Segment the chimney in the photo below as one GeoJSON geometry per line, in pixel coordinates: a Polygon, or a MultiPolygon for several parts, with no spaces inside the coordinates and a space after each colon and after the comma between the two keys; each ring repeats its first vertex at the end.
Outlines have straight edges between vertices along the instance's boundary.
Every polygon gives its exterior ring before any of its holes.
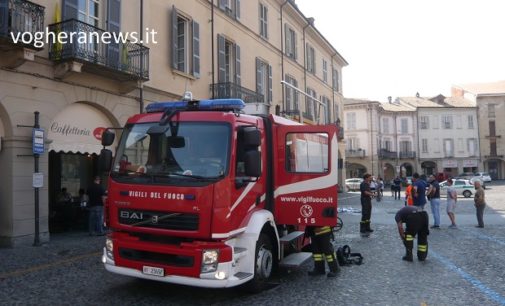
{"type": "Polygon", "coordinates": [[[314,23],[315,19],[312,17],[308,17],[310,18],[307,18],[308,23],[313,27],[314,27],[314,23]]]}
{"type": "Polygon", "coordinates": [[[392,101],[392,96],[388,96],[388,101],[391,105],[392,101]]]}

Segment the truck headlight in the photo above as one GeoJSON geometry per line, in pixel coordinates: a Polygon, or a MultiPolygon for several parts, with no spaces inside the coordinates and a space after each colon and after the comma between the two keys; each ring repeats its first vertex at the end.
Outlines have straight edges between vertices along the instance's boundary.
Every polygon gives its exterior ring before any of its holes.
{"type": "Polygon", "coordinates": [[[106,249],[106,255],[111,259],[113,259],[113,243],[112,239],[107,238],[106,241],[105,245],[106,249]]]}
{"type": "Polygon", "coordinates": [[[219,257],[219,250],[214,249],[211,249],[207,250],[203,250],[202,257],[202,263],[201,272],[204,273],[213,272],[217,270],[218,261],[219,257]]]}

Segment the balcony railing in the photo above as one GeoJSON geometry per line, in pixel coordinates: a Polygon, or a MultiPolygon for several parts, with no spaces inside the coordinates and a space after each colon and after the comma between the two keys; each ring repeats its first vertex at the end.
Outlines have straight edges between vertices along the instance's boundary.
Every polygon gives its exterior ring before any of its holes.
{"type": "Polygon", "coordinates": [[[416,157],[416,152],[414,151],[401,151],[399,152],[400,158],[401,159],[411,159],[416,157]]]}
{"type": "Polygon", "coordinates": [[[42,49],[43,46],[42,42],[36,42],[34,38],[36,33],[42,33],[44,30],[44,7],[25,0],[0,0],[0,39],[9,41],[12,44],[18,44],[33,49],[38,50],[42,49]],[[23,37],[25,42],[28,42],[28,34],[25,33],[30,33],[30,44],[25,44],[21,41],[23,37]]]}
{"type": "Polygon", "coordinates": [[[256,92],[246,88],[240,86],[240,85],[230,82],[225,82],[223,83],[215,83],[210,85],[210,89],[213,97],[216,98],[235,98],[242,99],[246,103],[252,103],[256,102],[263,103],[264,101],[264,96],[256,92]]]}
{"type": "Polygon", "coordinates": [[[352,157],[364,158],[366,155],[366,151],[361,149],[357,150],[346,150],[345,153],[347,158],[352,157]]]}
{"type": "Polygon", "coordinates": [[[495,153],[490,153],[490,155],[485,155],[484,158],[487,159],[503,159],[504,157],[504,155],[498,155],[495,153]]]}
{"type": "Polygon", "coordinates": [[[378,153],[378,157],[380,158],[384,158],[395,159],[398,157],[397,152],[393,151],[391,151],[384,149],[380,149],[378,153]]]}
{"type": "Polygon", "coordinates": [[[60,43],[49,38],[49,58],[54,61],[61,62],[72,60],[90,65],[83,65],[83,69],[91,72],[95,72],[104,75],[123,81],[132,80],[149,80],[149,48],[139,44],[135,44],[125,39],[115,39],[119,38],[116,33],[110,33],[110,41],[105,34],[106,31],[86,23],[74,19],[70,19],[62,22],[49,25],[49,31],[55,34],[56,37],[66,37],[65,43],[60,43]],[[85,37],[80,33],[86,33],[87,43],[79,43],[78,37],[85,37]],[[64,31],[67,35],[61,35],[64,31]],[[73,40],[69,39],[73,36],[73,40]]]}

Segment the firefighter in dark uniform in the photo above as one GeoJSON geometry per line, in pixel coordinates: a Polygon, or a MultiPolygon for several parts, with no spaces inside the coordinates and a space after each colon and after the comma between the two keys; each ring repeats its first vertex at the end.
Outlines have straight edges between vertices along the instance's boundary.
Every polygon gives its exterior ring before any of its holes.
{"type": "Polygon", "coordinates": [[[405,206],[399,210],[395,216],[395,220],[397,224],[399,234],[403,241],[406,249],[406,255],[401,259],[411,262],[413,261],[413,255],[412,253],[415,235],[417,235],[417,243],[418,247],[417,252],[418,261],[423,261],[426,259],[428,251],[428,241],[427,237],[429,234],[429,221],[427,212],[423,211],[418,207],[414,206],[405,206]],[[406,223],[406,229],[403,228],[403,223],[406,223]]]}
{"type": "Polygon", "coordinates": [[[363,181],[360,185],[361,196],[362,216],[360,224],[360,233],[370,233],[374,231],[370,227],[372,206],[371,201],[374,194],[370,188],[370,183],[372,179],[371,175],[367,173],[363,176],[363,181]]]}
{"type": "Polygon", "coordinates": [[[339,271],[339,267],[336,256],[333,246],[331,242],[332,235],[332,231],[331,227],[327,226],[319,227],[315,227],[308,226],[306,229],[306,235],[311,238],[311,246],[313,255],[314,263],[314,270],[307,273],[311,276],[321,275],[325,275],[325,259],[328,264],[330,272],[328,272],[327,277],[335,277],[339,271]]]}

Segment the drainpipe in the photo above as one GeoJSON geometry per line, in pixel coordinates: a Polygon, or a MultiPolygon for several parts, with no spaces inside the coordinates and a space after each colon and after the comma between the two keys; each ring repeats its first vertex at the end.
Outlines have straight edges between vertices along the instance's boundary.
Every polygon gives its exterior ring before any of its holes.
{"type": "Polygon", "coordinates": [[[373,154],[374,156],[373,142],[374,136],[373,129],[372,114],[372,110],[373,106],[370,106],[366,109],[369,111],[370,119],[370,123],[371,137],[370,135],[371,144],[370,148],[371,154],[371,175],[374,176],[374,159],[373,154]]]}
{"type": "MultiPolygon", "coordinates": [[[[396,158],[395,157],[396,162],[396,166],[398,166],[400,161],[398,156],[399,152],[398,134],[397,127],[397,118],[398,116],[396,112],[395,112],[393,117],[394,119],[394,135],[396,158]]],[[[398,171],[398,176],[402,177],[401,172],[401,164],[400,167],[400,171],[398,171]]],[[[395,170],[396,172],[396,169],[395,170]]]]}
{"type": "MultiPolygon", "coordinates": [[[[281,40],[281,80],[284,80],[284,54],[285,50],[284,41],[284,33],[283,28],[284,30],[283,23],[283,9],[286,4],[288,4],[289,0],[287,0],[281,5],[280,10],[280,21],[281,27],[280,25],[281,36],[280,34],[281,40]]],[[[284,86],[281,86],[282,92],[282,108],[283,108],[282,112],[285,112],[287,108],[286,106],[285,95],[285,90],[284,86]]]]}
{"type": "MultiPolygon", "coordinates": [[[[303,47],[304,53],[303,51],[304,57],[304,87],[303,91],[306,92],[307,92],[307,70],[306,47],[306,41],[305,32],[306,28],[310,26],[310,22],[307,21],[307,26],[306,24],[303,28],[303,47]]],[[[304,106],[305,104],[305,108],[307,108],[307,97],[305,100],[304,106]]],[[[315,118],[315,114],[313,114],[314,116],[315,118]]]]}
{"type": "MultiPolygon", "coordinates": [[[[335,109],[335,88],[333,88],[333,74],[334,68],[333,64],[334,58],[337,54],[336,52],[335,54],[331,56],[331,70],[332,82],[331,86],[332,90],[332,112],[337,118],[335,118],[335,123],[339,115],[340,114],[336,114],[335,109]]],[[[337,86],[338,88],[338,83],[337,86]]]]}
{"type": "Polygon", "coordinates": [[[479,111],[480,113],[479,107],[480,106],[476,105],[475,112],[476,115],[474,123],[477,127],[477,135],[478,153],[479,163],[478,168],[479,166],[479,171],[485,171],[489,172],[489,169],[486,170],[484,166],[484,163],[481,152],[481,146],[480,139],[481,141],[480,132],[479,111]],[[482,166],[482,169],[480,169],[480,166],[482,166]]]}
{"type": "MultiPolygon", "coordinates": [[[[144,106],[143,85],[143,81],[141,78],[140,82],[139,95],[139,109],[140,107],[139,113],[143,113],[144,111],[144,106]]],[[[140,36],[140,41],[143,41],[143,0],[140,0],[140,32],[139,30],[140,36]]],[[[144,59],[142,56],[140,62],[140,68],[141,74],[143,77],[144,63],[144,59]]]]}
{"type": "MultiPolygon", "coordinates": [[[[215,52],[214,47],[215,49],[214,42],[214,0],[212,0],[211,3],[211,69],[212,81],[212,85],[215,86],[215,52]]],[[[212,97],[210,98],[215,99],[215,88],[213,88],[211,92],[212,97]]]]}
{"type": "MultiPolygon", "coordinates": [[[[417,120],[416,124],[417,128],[417,136],[418,148],[417,153],[418,151],[417,158],[417,170],[420,166],[421,168],[423,173],[425,174],[425,170],[422,167],[421,160],[421,156],[422,149],[420,145],[420,141],[419,132],[420,128],[419,123],[419,110],[420,109],[416,108],[416,116],[412,116],[417,120]]],[[[415,153],[415,150],[414,151],[415,153]]]]}

